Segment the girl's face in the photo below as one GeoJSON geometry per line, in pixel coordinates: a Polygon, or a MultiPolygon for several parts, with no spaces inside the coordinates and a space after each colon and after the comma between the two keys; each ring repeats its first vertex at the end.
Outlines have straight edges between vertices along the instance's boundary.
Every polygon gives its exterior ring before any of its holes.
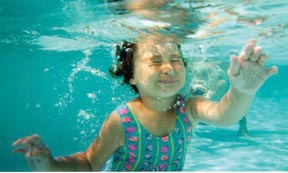
{"type": "Polygon", "coordinates": [[[134,74],[131,83],[136,85],[139,91],[140,95],[144,96],[143,95],[151,97],[167,97],[172,96],[178,93],[185,83],[186,75],[185,69],[182,57],[179,49],[177,45],[172,43],[166,43],[152,44],[145,43],[138,46],[138,50],[135,55],[134,64],[134,74]]]}

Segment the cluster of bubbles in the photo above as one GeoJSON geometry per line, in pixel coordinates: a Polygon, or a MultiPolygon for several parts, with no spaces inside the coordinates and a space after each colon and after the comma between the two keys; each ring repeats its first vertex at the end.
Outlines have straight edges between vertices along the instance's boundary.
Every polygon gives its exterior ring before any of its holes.
{"type": "Polygon", "coordinates": [[[226,90],[227,88],[227,83],[225,79],[225,74],[223,70],[217,63],[213,62],[203,61],[199,61],[201,62],[194,62],[190,67],[190,73],[192,77],[192,80],[190,84],[190,88],[191,88],[195,91],[202,91],[204,96],[208,98],[216,100],[220,99],[220,98],[226,90]]]}
{"type": "MultiPolygon", "coordinates": [[[[201,44],[192,48],[193,53],[189,52],[195,56],[188,58],[189,61],[187,69],[188,69],[188,86],[184,89],[188,92],[197,95],[202,95],[210,99],[215,100],[219,100],[227,90],[228,86],[227,78],[226,73],[223,66],[220,62],[207,58],[207,52],[205,44],[201,44]]],[[[185,46],[184,47],[185,50],[185,46]]]]}

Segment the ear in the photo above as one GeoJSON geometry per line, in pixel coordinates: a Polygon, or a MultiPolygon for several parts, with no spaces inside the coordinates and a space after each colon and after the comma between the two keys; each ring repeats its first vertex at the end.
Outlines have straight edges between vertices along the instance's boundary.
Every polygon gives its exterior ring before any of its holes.
{"type": "Polygon", "coordinates": [[[136,85],[136,80],[133,78],[131,78],[129,82],[131,85],[136,85]]]}

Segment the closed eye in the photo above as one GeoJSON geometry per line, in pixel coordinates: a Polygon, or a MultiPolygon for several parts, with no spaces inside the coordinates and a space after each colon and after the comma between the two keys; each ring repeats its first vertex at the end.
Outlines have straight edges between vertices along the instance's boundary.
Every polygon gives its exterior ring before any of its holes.
{"type": "Polygon", "coordinates": [[[151,63],[153,65],[161,65],[162,64],[162,60],[160,59],[154,59],[156,60],[152,60],[151,63]]]}
{"type": "Polygon", "coordinates": [[[181,59],[177,58],[174,58],[170,61],[173,62],[181,62],[181,59]]]}
{"type": "Polygon", "coordinates": [[[155,56],[154,54],[152,58],[151,56],[150,63],[152,65],[161,65],[162,63],[162,59],[161,55],[156,54],[155,56]]]}

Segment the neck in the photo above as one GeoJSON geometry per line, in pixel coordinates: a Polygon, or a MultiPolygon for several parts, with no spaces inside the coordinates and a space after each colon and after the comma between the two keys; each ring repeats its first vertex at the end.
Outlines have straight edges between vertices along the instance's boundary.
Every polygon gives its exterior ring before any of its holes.
{"type": "Polygon", "coordinates": [[[146,107],[155,111],[159,113],[164,113],[172,110],[176,108],[178,103],[178,95],[172,95],[174,96],[166,97],[140,97],[140,99],[146,107]]]}

